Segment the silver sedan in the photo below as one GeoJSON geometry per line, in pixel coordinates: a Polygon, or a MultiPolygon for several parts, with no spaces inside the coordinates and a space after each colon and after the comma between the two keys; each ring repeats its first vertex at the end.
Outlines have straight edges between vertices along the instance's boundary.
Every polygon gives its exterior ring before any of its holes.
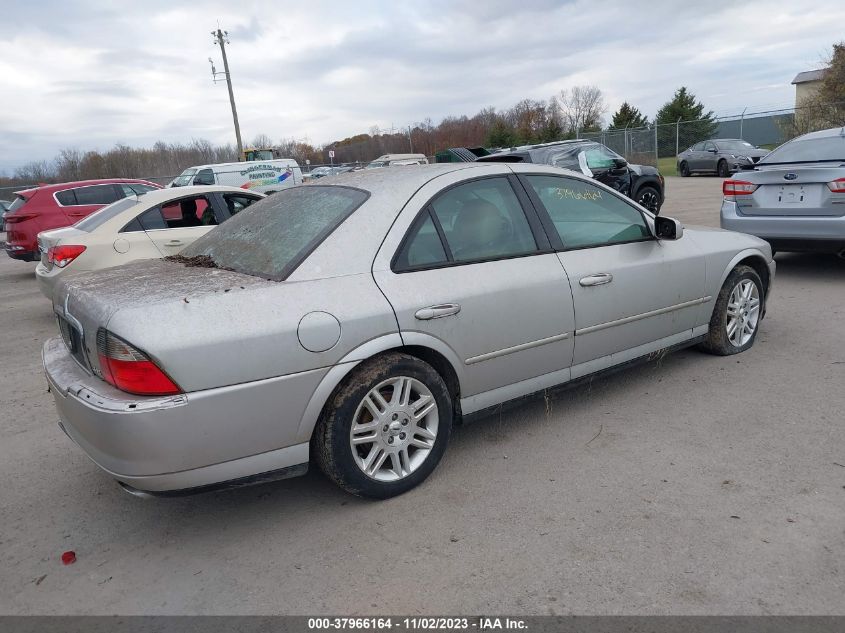
{"type": "Polygon", "coordinates": [[[785,143],[771,152],[752,169],[737,173],[734,177],[723,182],[724,199],[721,210],[721,227],[747,233],[766,239],[775,251],[812,251],[836,253],[845,258],[845,128],[833,128],[803,135],[785,143]]]}
{"type": "Polygon", "coordinates": [[[384,498],[409,490],[429,476],[445,451],[454,424],[510,400],[694,343],[715,354],[735,354],[754,344],[775,270],[768,243],[751,236],[711,229],[688,230],[671,218],[657,217],[602,184],[570,171],[534,164],[465,163],[345,174],[323,183],[291,188],[257,203],[204,236],[175,258],[140,262],[63,281],[53,297],[61,335],[44,344],[43,361],[64,431],[104,470],[134,493],[176,494],[302,474],[314,462],[336,483],[354,494],[384,498]]]}

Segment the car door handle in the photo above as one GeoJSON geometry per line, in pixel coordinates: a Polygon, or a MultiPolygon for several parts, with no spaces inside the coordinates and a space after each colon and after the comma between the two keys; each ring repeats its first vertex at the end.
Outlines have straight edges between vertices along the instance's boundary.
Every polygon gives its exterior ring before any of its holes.
{"type": "Polygon", "coordinates": [[[419,309],[415,314],[415,318],[421,320],[428,320],[446,317],[460,313],[461,307],[459,304],[447,303],[449,304],[441,304],[419,309]]]}
{"type": "Polygon", "coordinates": [[[169,246],[181,246],[183,245],[183,241],[179,240],[170,240],[164,245],[169,246]]]}
{"type": "Polygon", "coordinates": [[[579,282],[581,286],[586,287],[596,286],[606,284],[612,282],[613,278],[612,274],[608,273],[598,273],[596,274],[581,278],[579,282]]]}

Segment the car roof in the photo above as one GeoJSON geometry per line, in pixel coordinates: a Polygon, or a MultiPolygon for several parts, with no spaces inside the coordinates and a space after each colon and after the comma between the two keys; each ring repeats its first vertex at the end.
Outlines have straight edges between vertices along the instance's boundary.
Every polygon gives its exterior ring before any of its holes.
{"type": "Polygon", "coordinates": [[[258,194],[259,192],[249,191],[239,187],[215,185],[191,185],[193,186],[175,187],[170,187],[147,192],[139,196],[139,200],[145,202],[163,202],[170,199],[174,199],[192,195],[196,195],[215,192],[228,193],[247,193],[258,194]]]}
{"type": "Polygon", "coordinates": [[[388,167],[379,169],[362,170],[342,173],[332,177],[328,183],[321,179],[305,186],[337,186],[341,185],[357,187],[378,195],[391,194],[400,199],[405,195],[405,201],[414,192],[427,182],[439,176],[468,168],[484,168],[482,163],[449,163],[445,164],[413,165],[388,167]]]}
{"type": "Polygon", "coordinates": [[[36,192],[44,192],[51,193],[71,188],[76,188],[86,186],[108,184],[131,183],[156,184],[146,180],[134,178],[110,178],[106,179],[96,179],[66,182],[62,183],[44,184],[32,188],[15,191],[15,194],[32,194],[36,192]]]}
{"type": "Polygon", "coordinates": [[[805,134],[792,140],[809,140],[823,138],[827,138],[839,136],[845,138],[845,126],[841,127],[831,128],[805,134]]]}

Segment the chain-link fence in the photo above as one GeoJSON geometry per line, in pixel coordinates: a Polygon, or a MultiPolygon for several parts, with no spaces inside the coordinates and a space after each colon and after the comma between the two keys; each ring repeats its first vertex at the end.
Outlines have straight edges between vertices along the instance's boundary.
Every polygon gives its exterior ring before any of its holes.
{"type": "MultiPolygon", "coordinates": [[[[817,129],[830,128],[831,123],[818,115],[817,106],[745,113],[739,115],[691,121],[679,120],[673,123],[654,124],[644,127],[608,130],[599,132],[579,133],[577,137],[598,141],[626,158],[629,162],[667,167],[679,153],[704,140],[720,138],[742,139],[754,145],[770,149],[798,135],[817,129]]],[[[844,108],[845,104],[835,104],[826,108],[844,108]]]]}

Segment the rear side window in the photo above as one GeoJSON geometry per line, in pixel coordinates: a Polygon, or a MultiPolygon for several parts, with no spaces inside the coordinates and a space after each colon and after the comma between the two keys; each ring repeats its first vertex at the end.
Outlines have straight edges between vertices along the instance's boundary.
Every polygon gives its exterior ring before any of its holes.
{"type": "Polygon", "coordinates": [[[250,196],[234,194],[235,195],[225,194],[223,197],[229,212],[233,216],[252,204],[259,199],[250,196]]]}
{"type": "Polygon", "coordinates": [[[63,206],[72,206],[77,204],[75,194],[73,189],[71,189],[55,193],[55,197],[59,204],[63,206]]]}
{"type": "Polygon", "coordinates": [[[116,188],[110,184],[105,185],[97,185],[77,188],[73,190],[76,198],[76,205],[102,205],[109,204],[115,201],[120,197],[116,188]]]}
{"type": "Polygon", "coordinates": [[[186,258],[206,256],[218,267],[273,280],[283,280],[333,231],[362,204],[368,199],[370,193],[356,188],[341,186],[314,185],[285,189],[252,205],[200,238],[179,254],[186,258]]]}
{"type": "Polygon", "coordinates": [[[433,200],[428,209],[415,221],[393,264],[393,269],[398,272],[430,267],[450,262],[463,263],[486,261],[528,254],[537,251],[537,245],[524,211],[507,179],[498,177],[475,180],[449,189],[433,200]],[[440,239],[441,232],[446,245],[440,239]]]}
{"type": "Polygon", "coordinates": [[[426,212],[417,220],[416,224],[410,231],[404,247],[397,258],[394,267],[398,270],[409,270],[434,266],[448,262],[448,258],[430,212],[426,212]]]}

